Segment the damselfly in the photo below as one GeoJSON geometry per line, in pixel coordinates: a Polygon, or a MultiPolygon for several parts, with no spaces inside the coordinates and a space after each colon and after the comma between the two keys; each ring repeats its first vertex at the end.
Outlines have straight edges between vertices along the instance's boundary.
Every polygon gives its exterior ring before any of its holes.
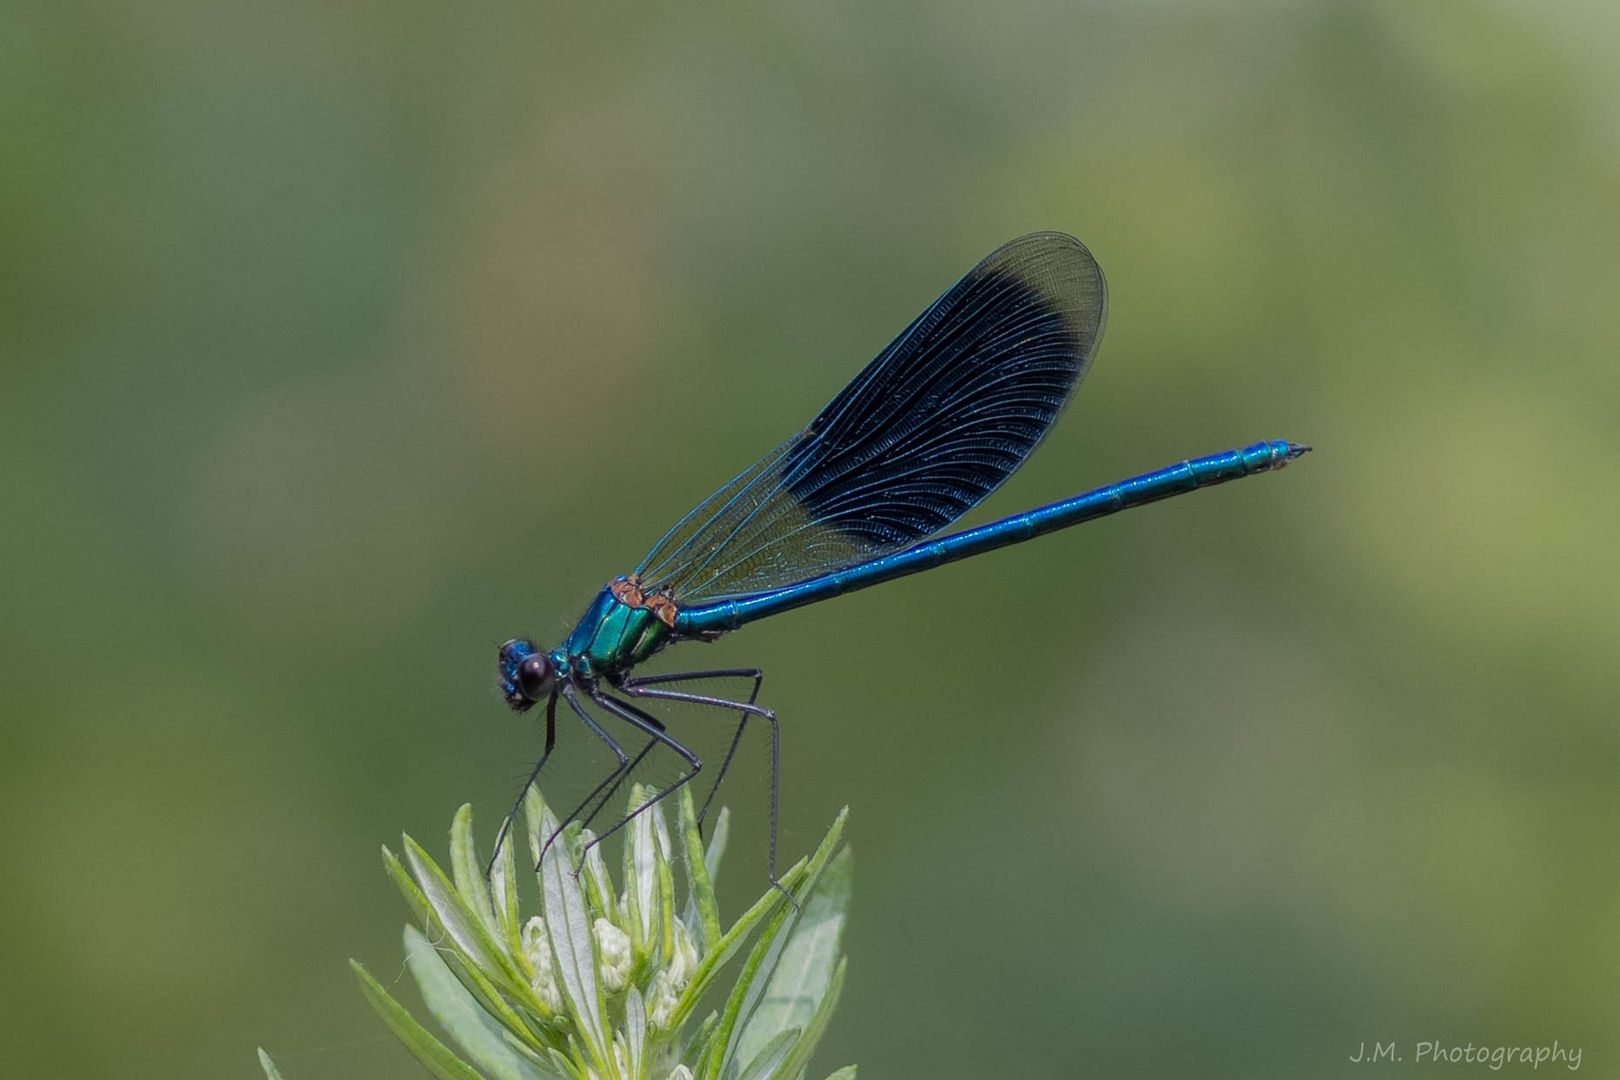
{"type": "MultiPolygon", "coordinates": [[[[1103,275],[1087,248],[1071,236],[1047,232],[1018,237],[989,255],[927,308],[803,429],[716,491],[671,528],[634,570],[605,586],[562,644],[546,652],[527,639],[508,640],[499,650],[500,689],[515,711],[545,703],[545,746],[523,790],[532,784],[554,749],[558,699],[611,751],[618,765],[561,822],[592,821],[632,769],[658,748],[679,758],[682,772],[591,843],[598,843],[699,774],[702,762],[647,706],[716,705],[737,714],[737,727],[698,818],[706,813],[751,719],[768,725],[771,743],[769,877],[774,884],[780,744],[778,717],[756,701],[763,675],[758,669],[697,670],[637,676],[636,667],[668,646],[685,641],[709,641],[756,620],[1167,497],[1282,467],[1310,448],[1285,441],[1267,441],[1186,461],[965,531],[931,539],[980,502],[1016,470],[1046,435],[1088,368],[1104,325],[1106,292],[1103,275]],[[746,701],[703,693],[704,683],[715,679],[752,680],[746,701]],[[633,757],[600,722],[592,707],[647,741],[633,757]]],[[[497,853],[512,821],[509,814],[496,843],[497,853]]]]}

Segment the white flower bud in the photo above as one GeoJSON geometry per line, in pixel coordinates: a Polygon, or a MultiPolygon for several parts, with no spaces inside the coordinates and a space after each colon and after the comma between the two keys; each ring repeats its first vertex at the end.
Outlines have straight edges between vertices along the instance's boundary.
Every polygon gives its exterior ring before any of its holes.
{"type": "Polygon", "coordinates": [[[594,929],[600,957],[600,968],[605,988],[610,992],[621,992],[628,984],[633,960],[630,939],[625,933],[606,919],[600,917],[595,920],[594,929]]]}
{"type": "Polygon", "coordinates": [[[677,919],[674,923],[673,945],[671,958],[666,968],[671,984],[676,991],[684,990],[696,968],[699,959],[696,949],[684,924],[677,919]]]}
{"type": "Polygon", "coordinates": [[[521,941],[525,956],[535,973],[531,984],[538,998],[549,1008],[555,1011],[562,1008],[562,1000],[553,961],[552,952],[543,918],[536,916],[530,918],[523,927],[521,941]]]}
{"type": "Polygon", "coordinates": [[[693,1080],[693,1074],[689,1068],[683,1064],[679,1064],[669,1076],[669,1080],[693,1080]]]}
{"type": "Polygon", "coordinates": [[[648,994],[648,1022],[655,1030],[666,1031],[679,999],[679,995],[666,969],[659,971],[652,981],[648,994]]]}

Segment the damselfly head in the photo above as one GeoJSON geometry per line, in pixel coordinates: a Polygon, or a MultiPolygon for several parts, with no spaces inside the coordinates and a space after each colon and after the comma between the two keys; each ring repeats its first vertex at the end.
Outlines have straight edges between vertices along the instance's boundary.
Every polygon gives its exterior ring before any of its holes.
{"type": "Polygon", "coordinates": [[[550,695],[555,684],[555,670],[549,658],[527,639],[512,639],[501,645],[498,656],[498,664],[501,690],[508,704],[516,711],[525,711],[537,701],[550,695]]]}

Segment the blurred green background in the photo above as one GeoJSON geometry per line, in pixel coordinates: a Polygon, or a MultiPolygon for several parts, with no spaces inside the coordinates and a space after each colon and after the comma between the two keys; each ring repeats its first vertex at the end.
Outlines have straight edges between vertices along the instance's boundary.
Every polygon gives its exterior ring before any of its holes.
{"type": "MultiPolygon", "coordinates": [[[[376,859],[403,827],[439,850],[455,806],[472,800],[488,837],[539,741],[492,690],[495,645],[516,632],[552,640],[687,507],[800,425],[939,290],[1002,240],[1041,227],[1082,236],[1109,274],[1112,312],[1094,373],[1044,449],[974,521],[1262,436],[1312,441],[1319,451],[1294,468],[788,615],[658,663],[758,663],[785,725],[783,853],[799,854],[847,802],[858,863],[849,988],[818,1063],[860,1062],[863,1076],[1343,1076],[1360,1041],[1581,1045],[1587,1072],[1620,1073],[1620,817],[1615,658],[1620,647],[1617,251],[1620,247],[1620,24],[1611,5],[1482,3],[978,4],[450,5],[424,2],[250,5],[24,3],[0,16],[0,557],[0,808],[5,824],[0,1032],[8,1076],[254,1077],[261,1042],[294,1079],[417,1075],[355,991],[347,956],[392,980],[405,912],[376,859]]],[[[727,864],[732,907],[762,886],[764,764],[759,748],[727,785],[739,826],[727,864]]]]}

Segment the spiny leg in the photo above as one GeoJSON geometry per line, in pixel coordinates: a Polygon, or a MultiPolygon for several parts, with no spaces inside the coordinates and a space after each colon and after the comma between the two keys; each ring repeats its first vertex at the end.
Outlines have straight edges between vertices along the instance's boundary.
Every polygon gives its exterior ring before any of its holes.
{"type": "Polygon", "coordinates": [[[772,710],[754,704],[732,701],[700,694],[650,688],[643,684],[623,686],[626,693],[640,698],[721,707],[740,711],[746,716],[756,716],[771,724],[771,780],[769,806],[770,832],[768,855],[768,878],[773,887],[784,894],[797,908],[797,903],[779,881],[776,871],[780,745],[778,719],[772,710]]]}
{"type": "Polygon", "coordinates": [[[537,873],[550,847],[567,826],[572,821],[606,789],[622,776],[630,767],[629,760],[621,746],[596,723],[575,696],[571,687],[565,685],[560,691],[570,707],[581,719],[588,728],[607,744],[617,759],[618,764],[568,815],[560,819],[557,826],[543,844],[536,862],[537,873]]]}
{"type": "MultiPolygon", "coordinates": [[[[690,769],[656,793],[599,836],[589,842],[582,853],[581,868],[585,854],[697,775],[702,769],[702,761],[687,748],[668,734],[660,721],[630,703],[613,697],[598,689],[591,695],[594,702],[682,756],[690,769]]],[[[580,868],[575,869],[576,876],[580,868]]]]}
{"type": "MultiPolygon", "coordinates": [[[[625,691],[633,694],[635,688],[659,684],[688,682],[720,678],[752,678],[753,685],[747,700],[748,705],[754,705],[763,680],[763,671],[756,668],[737,668],[657,674],[629,679],[622,685],[625,691]]],[[[738,725],[713,782],[696,816],[696,820],[701,837],[703,823],[740,744],[749,715],[746,710],[740,710],[738,725]]]]}
{"type": "Polygon", "coordinates": [[[548,700],[546,710],[546,730],[544,747],[541,755],[518,794],[516,799],[498,832],[491,858],[486,868],[485,877],[489,878],[514,819],[555,745],[555,714],[557,695],[553,694],[548,700]]]}

